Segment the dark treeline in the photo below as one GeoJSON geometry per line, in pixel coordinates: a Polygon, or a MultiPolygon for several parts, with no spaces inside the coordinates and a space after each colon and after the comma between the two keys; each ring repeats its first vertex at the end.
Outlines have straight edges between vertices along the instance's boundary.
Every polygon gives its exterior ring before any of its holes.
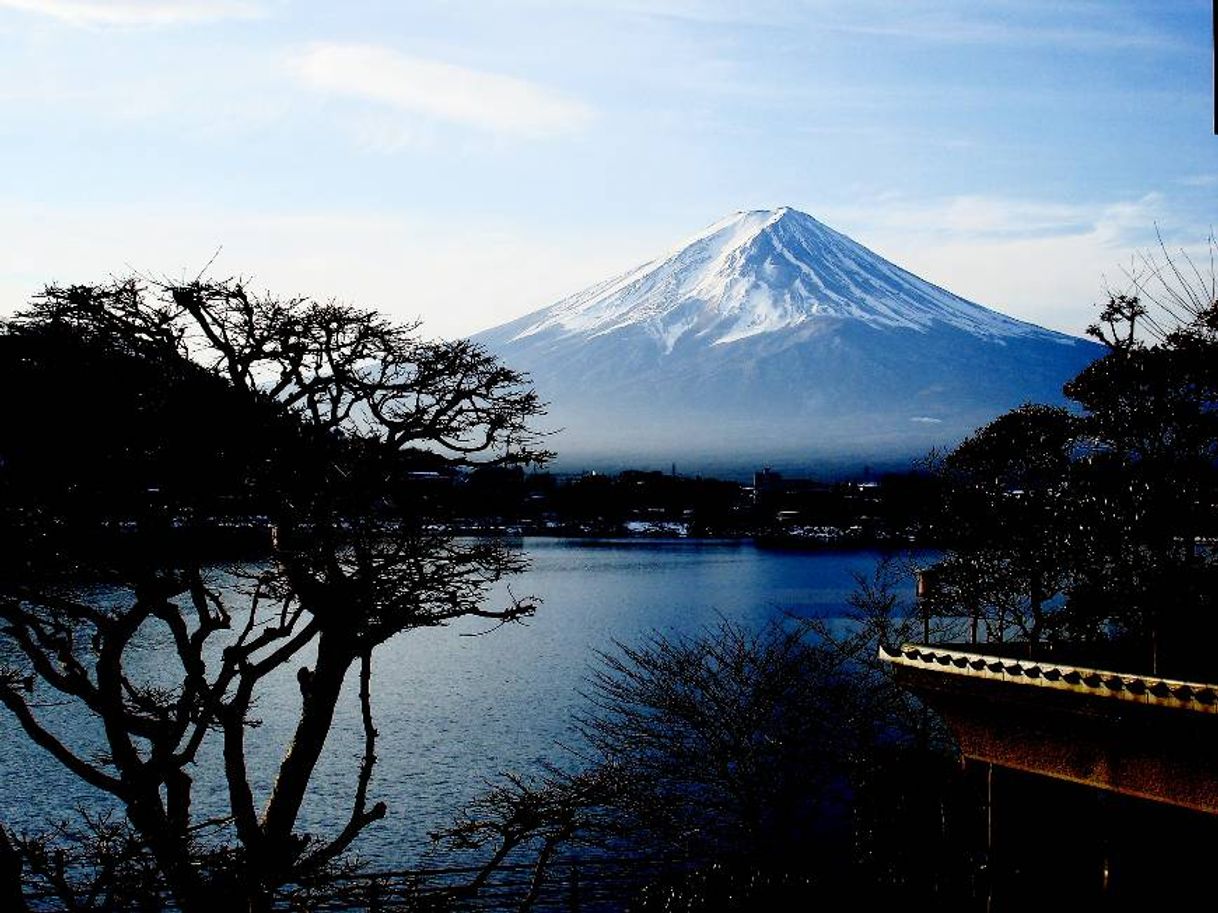
{"type": "MultiPolygon", "coordinates": [[[[107,536],[86,537],[82,530],[145,527],[154,517],[187,548],[224,552],[266,550],[266,517],[273,511],[276,482],[269,474],[283,470],[285,451],[319,446],[266,405],[244,396],[204,367],[141,342],[88,333],[63,322],[12,324],[0,336],[0,388],[22,392],[7,399],[7,420],[0,434],[0,494],[10,530],[20,527],[24,537],[41,518],[57,516],[59,523],[39,529],[39,535],[54,536],[69,516],[75,545],[102,548],[107,536]]],[[[389,516],[403,512],[468,532],[518,531],[525,534],[621,536],[755,537],[778,546],[931,542],[941,485],[929,472],[886,473],[874,481],[822,483],[759,470],[753,484],[643,470],[562,476],[517,466],[460,467],[436,453],[406,448],[389,456],[385,497],[374,508],[389,516]]]]}
{"type": "Polygon", "coordinates": [[[83,548],[89,530],[146,521],[155,516],[225,518],[265,512],[269,505],[264,487],[256,483],[257,468],[270,463],[277,448],[297,446],[290,434],[275,439],[276,416],[200,366],[158,346],[99,333],[89,333],[63,322],[9,323],[0,334],[0,384],[5,391],[5,420],[0,430],[0,502],[6,529],[44,537],[61,536],[56,548],[83,548]]]}
{"type": "Polygon", "coordinates": [[[803,545],[929,542],[934,535],[934,521],[938,508],[939,482],[928,473],[886,474],[877,481],[823,483],[807,479],[786,479],[770,471],[757,472],[753,484],[655,471],[629,470],[613,475],[590,473],[562,476],[519,469],[489,469],[454,478],[413,472],[408,483],[417,486],[443,517],[474,529],[506,525],[526,534],[733,537],[755,537],[774,544],[803,545]]]}

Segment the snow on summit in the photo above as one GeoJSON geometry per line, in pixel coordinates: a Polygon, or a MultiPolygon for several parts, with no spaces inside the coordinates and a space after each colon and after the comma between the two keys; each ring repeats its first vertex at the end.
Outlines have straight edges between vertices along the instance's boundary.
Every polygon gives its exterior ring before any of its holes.
{"type": "Polygon", "coordinates": [[[806,214],[785,206],[771,210],[740,211],[716,222],[673,251],[624,274],[588,288],[518,322],[517,340],[546,331],[593,336],[631,327],[641,327],[669,352],[686,335],[713,346],[829,319],[851,319],[874,325],[925,330],[938,321],[990,339],[1048,333],[1037,327],[978,306],[914,276],[806,214]]]}
{"type": "Polygon", "coordinates": [[[1062,403],[1062,385],[1103,350],[1092,342],[1033,326],[979,306],[917,277],[803,213],[786,208],[733,213],[656,260],[474,337],[508,364],[530,374],[541,398],[548,402],[559,464],[571,468],[676,464],[743,474],[759,465],[803,466],[905,460],[937,447],[950,446],[999,414],[1025,402],[1062,403]]]}

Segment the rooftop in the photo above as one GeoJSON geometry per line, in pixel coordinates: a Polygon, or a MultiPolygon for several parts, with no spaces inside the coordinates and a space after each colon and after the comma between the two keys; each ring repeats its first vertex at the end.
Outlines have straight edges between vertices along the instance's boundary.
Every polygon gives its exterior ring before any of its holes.
{"type": "Polygon", "coordinates": [[[1162,706],[1218,715],[1218,684],[1187,681],[1028,659],[1019,659],[983,653],[953,645],[929,645],[906,644],[893,652],[881,646],[878,658],[896,667],[926,669],[967,679],[979,679],[1080,694],[1153,706],[1162,706]]]}

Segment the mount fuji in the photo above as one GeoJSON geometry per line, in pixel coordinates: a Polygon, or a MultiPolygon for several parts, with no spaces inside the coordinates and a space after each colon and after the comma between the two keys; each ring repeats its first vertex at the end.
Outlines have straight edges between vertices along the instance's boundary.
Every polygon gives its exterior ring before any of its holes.
{"type": "Polygon", "coordinates": [[[473,337],[514,368],[528,371],[549,409],[560,466],[619,466],[676,462],[686,469],[740,473],[762,464],[793,469],[899,464],[936,446],[950,446],[997,415],[1026,401],[1061,403],[1061,385],[1103,352],[1097,344],[1026,323],[967,301],[913,275],[800,211],[786,208],[737,212],[715,223],[672,252],[547,307],[473,337]]]}

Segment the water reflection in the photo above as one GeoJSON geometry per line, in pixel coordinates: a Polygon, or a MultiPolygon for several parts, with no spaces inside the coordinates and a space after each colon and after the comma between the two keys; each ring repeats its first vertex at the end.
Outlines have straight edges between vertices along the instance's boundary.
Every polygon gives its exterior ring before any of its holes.
{"type": "MultiPolygon", "coordinates": [[[[402,867],[426,856],[429,831],[445,825],[454,810],[484,789],[488,780],[504,770],[525,768],[552,753],[581,703],[580,689],[595,649],[638,640],[647,632],[692,633],[724,619],[755,627],[776,616],[831,617],[840,613],[857,573],[870,573],[880,554],[872,551],[785,552],[764,550],[740,541],[530,539],[521,544],[533,562],[530,570],[490,595],[492,603],[504,600],[509,585],[516,594],[535,594],[545,601],[536,618],[483,635],[486,623],[470,620],[450,628],[414,631],[392,640],[374,655],[374,707],[381,736],[374,792],[389,804],[389,818],[366,831],[355,848],[375,866],[402,867]]],[[[0,750],[0,804],[6,824],[18,828],[36,827],[69,814],[76,805],[97,809],[103,799],[47,760],[21,736],[11,732],[0,750]]],[[[302,827],[321,829],[345,813],[355,779],[361,735],[353,683],[345,694],[301,820],[302,827]]],[[[293,667],[268,680],[254,713],[262,725],[250,738],[252,782],[265,791],[294,721],[298,694],[293,667]]],[[[202,815],[225,808],[224,785],[218,775],[219,745],[205,746],[196,775],[198,812],[202,815]]],[[[143,671],[155,677],[159,652],[155,641],[138,655],[143,671]]],[[[90,736],[68,708],[61,722],[78,742],[90,736]]]]}

